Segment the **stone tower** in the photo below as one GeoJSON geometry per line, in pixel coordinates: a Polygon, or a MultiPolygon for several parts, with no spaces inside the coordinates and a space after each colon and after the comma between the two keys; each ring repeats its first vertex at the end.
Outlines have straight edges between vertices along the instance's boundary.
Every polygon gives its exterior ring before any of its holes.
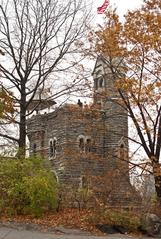
{"type": "MultiPolygon", "coordinates": [[[[111,63],[107,62],[109,61],[103,57],[98,57],[94,69],[93,73],[94,87],[94,104],[99,108],[102,115],[102,124],[104,124],[104,141],[106,156],[111,158],[113,167],[115,166],[115,161],[117,166],[120,155],[121,152],[127,154],[124,157],[128,155],[128,118],[126,110],[122,107],[121,103],[121,99],[115,84],[117,79],[113,77],[111,69],[111,63]]],[[[114,66],[117,65],[117,60],[114,66]]],[[[128,168],[128,163],[127,166],[128,168]]]]}

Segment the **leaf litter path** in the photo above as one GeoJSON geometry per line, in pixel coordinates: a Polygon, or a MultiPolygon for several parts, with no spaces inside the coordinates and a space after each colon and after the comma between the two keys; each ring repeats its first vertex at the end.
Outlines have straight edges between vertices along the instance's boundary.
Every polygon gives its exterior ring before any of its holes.
{"type": "Polygon", "coordinates": [[[106,235],[101,232],[95,227],[94,222],[90,224],[88,218],[92,217],[92,211],[88,210],[83,210],[79,211],[75,209],[67,209],[61,211],[57,213],[47,213],[38,218],[34,218],[34,217],[30,215],[16,216],[12,217],[2,216],[0,219],[0,239],[17,239],[21,238],[26,239],[52,239],[50,238],[57,239],[93,239],[100,238],[117,239],[138,238],[147,239],[147,237],[143,237],[140,235],[135,236],[129,235],[123,235],[119,234],[115,235],[106,235]]]}

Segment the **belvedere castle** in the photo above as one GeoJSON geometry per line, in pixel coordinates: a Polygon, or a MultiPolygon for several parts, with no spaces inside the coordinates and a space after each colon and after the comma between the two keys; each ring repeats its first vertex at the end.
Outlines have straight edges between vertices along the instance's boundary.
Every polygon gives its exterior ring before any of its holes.
{"type": "MultiPolygon", "coordinates": [[[[30,144],[30,154],[39,154],[49,160],[54,171],[58,181],[63,184],[70,185],[73,187],[89,187],[96,191],[97,194],[105,193],[107,196],[107,202],[111,205],[121,205],[126,206],[130,205],[131,201],[135,202],[135,191],[130,183],[129,174],[128,151],[128,120],[127,113],[119,103],[120,98],[115,86],[111,71],[107,60],[101,56],[97,58],[92,75],[94,84],[93,95],[93,102],[92,106],[84,105],[78,99],[78,104],[66,104],[50,113],[41,114],[40,112],[28,119],[27,126],[27,131],[30,144]]],[[[55,102],[49,102],[42,104],[43,109],[55,102]]]]}

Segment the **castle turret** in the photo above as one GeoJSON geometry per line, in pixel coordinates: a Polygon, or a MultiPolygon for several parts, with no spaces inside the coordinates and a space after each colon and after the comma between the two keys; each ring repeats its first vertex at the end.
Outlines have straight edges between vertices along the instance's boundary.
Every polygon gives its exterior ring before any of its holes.
{"type": "Polygon", "coordinates": [[[120,63],[118,58],[116,59],[112,62],[111,62],[103,57],[98,57],[94,69],[93,73],[94,87],[94,105],[99,108],[102,114],[102,124],[104,128],[102,137],[104,138],[105,152],[108,157],[112,159],[112,166],[114,167],[115,164],[118,165],[115,161],[119,161],[115,158],[123,156],[120,152],[127,151],[124,153],[124,158],[128,153],[128,117],[126,111],[121,104],[121,98],[118,91],[116,87],[116,83],[117,79],[115,72],[123,68],[120,63]]]}
{"type": "Polygon", "coordinates": [[[106,170],[105,176],[106,180],[105,181],[107,185],[112,183],[112,191],[108,198],[108,202],[112,205],[128,205],[131,203],[131,199],[135,198],[138,203],[139,198],[130,183],[129,171],[128,148],[128,115],[122,101],[118,90],[116,84],[125,74],[125,68],[122,63],[121,59],[114,59],[111,61],[101,56],[98,57],[93,71],[94,89],[94,94],[93,98],[96,109],[100,111],[100,113],[102,120],[96,122],[97,135],[100,133],[99,139],[102,143],[104,166],[106,170]],[[98,124],[102,124],[102,130],[98,130],[99,127],[98,124]],[[111,177],[111,181],[108,179],[111,177]]]}

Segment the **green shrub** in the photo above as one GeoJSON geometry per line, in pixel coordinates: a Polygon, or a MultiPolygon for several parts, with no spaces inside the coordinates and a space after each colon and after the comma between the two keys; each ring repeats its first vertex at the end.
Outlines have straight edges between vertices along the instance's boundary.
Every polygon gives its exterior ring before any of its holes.
{"type": "Polygon", "coordinates": [[[141,215],[138,215],[133,212],[122,210],[121,209],[119,210],[100,208],[100,209],[89,215],[88,218],[86,218],[87,221],[93,224],[105,224],[113,226],[121,226],[127,229],[127,231],[133,232],[138,230],[139,227],[140,229],[141,223],[141,215]]]}
{"type": "Polygon", "coordinates": [[[125,228],[129,231],[137,231],[141,224],[141,220],[140,216],[137,215],[132,212],[130,212],[122,210],[118,211],[113,210],[109,211],[107,215],[109,220],[110,224],[117,226],[121,226],[125,228]]]}
{"type": "Polygon", "coordinates": [[[0,202],[2,201],[4,203],[0,203],[1,211],[5,211],[6,213],[15,214],[32,214],[38,216],[48,209],[53,210],[57,207],[57,185],[54,174],[50,171],[43,159],[36,157],[38,158],[29,158],[22,160],[1,160],[0,163],[0,202]]]}

